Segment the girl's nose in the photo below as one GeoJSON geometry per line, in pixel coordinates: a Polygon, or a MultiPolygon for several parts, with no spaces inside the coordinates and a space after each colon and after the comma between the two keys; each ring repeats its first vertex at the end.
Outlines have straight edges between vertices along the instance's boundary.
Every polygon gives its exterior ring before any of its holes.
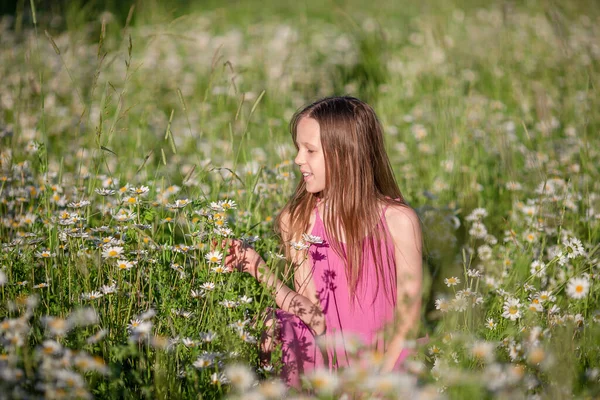
{"type": "Polygon", "coordinates": [[[294,161],[294,162],[296,165],[301,166],[303,164],[303,160],[300,155],[300,151],[295,158],[294,161]]]}

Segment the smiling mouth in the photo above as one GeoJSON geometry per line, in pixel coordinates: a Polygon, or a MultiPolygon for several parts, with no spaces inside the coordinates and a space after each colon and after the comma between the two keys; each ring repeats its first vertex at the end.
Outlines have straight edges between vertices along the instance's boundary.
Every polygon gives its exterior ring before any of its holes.
{"type": "Polygon", "coordinates": [[[304,173],[302,174],[305,181],[309,179],[309,178],[313,176],[313,174],[308,173],[304,173]]]}

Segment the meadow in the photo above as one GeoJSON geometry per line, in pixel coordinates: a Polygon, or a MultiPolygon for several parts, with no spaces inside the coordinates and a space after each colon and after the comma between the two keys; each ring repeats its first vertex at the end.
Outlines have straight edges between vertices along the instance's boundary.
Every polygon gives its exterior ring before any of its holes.
{"type": "Polygon", "coordinates": [[[35,12],[28,3],[15,15],[0,18],[0,398],[320,398],[511,398],[597,398],[600,394],[600,96],[600,8],[596,2],[412,2],[282,3],[267,0],[222,6],[214,3],[176,15],[166,6],[131,7],[129,14],[89,13],[74,6],[62,14],[35,12]],[[270,365],[259,365],[258,348],[266,312],[275,305],[270,293],[249,276],[223,266],[223,253],[210,247],[213,240],[240,238],[256,248],[274,271],[291,283],[291,273],[272,223],[302,176],[293,163],[295,152],[287,124],[297,108],[318,98],[335,94],[355,95],[373,105],[384,127],[389,154],[402,193],[422,219],[425,243],[423,304],[420,336],[430,335],[428,344],[406,343],[416,351],[399,373],[378,374],[380,354],[362,352],[363,362],[335,374],[320,370],[305,377],[306,393],[289,392],[277,378],[282,365],[276,350],[270,365]]]}

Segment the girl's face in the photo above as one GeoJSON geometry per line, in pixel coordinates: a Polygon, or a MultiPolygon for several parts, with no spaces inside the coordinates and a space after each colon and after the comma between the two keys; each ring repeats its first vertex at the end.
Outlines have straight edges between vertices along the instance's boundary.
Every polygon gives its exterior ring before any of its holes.
{"type": "Polygon", "coordinates": [[[326,177],[325,161],[320,136],[320,127],[318,123],[315,119],[308,117],[302,117],[298,123],[296,133],[296,138],[298,149],[298,153],[294,161],[299,167],[306,185],[306,190],[310,193],[319,193],[325,189],[326,177]]]}

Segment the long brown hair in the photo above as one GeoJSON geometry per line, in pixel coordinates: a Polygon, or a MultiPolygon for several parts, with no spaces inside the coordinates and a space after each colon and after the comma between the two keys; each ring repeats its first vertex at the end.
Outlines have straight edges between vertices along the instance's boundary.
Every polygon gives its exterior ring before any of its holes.
{"type": "MultiPolygon", "coordinates": [[[[344,96],[321,99],[297,111],[290,122],[290,131],[296,147],[297,127],[301,118],[308,117],[317,121],[320,128],[320,137],[324,155],[326,174],[325,190],[315,194],[306,191],[304,179],[300,180],[293,195],[277,218],[276,227],[281,229],[282,215],[290,215],[287,236],[290,240],[298,240],[308,228],[311,214],[317,203],[317,198],[322,198],[326,205],[322,217],[331,247],[345,262],[350,294],[354,300],[363,276],[364,253],[370,248],[375,260],[378,286],[386,276],[396,278],[395,270],[390,255],[382,255],[380,242],[392,240],[386,234],[380,205],[406,205],[396,181],[384,146],[383,129],[373,109],[365,103],[353,97],[344,96]],[[342,247],[340,239],[344,233],[346,248],[342,247]]],[[[384,284],[384,290],[389,296],[388,289],[396,287],[384,284]]]]}

